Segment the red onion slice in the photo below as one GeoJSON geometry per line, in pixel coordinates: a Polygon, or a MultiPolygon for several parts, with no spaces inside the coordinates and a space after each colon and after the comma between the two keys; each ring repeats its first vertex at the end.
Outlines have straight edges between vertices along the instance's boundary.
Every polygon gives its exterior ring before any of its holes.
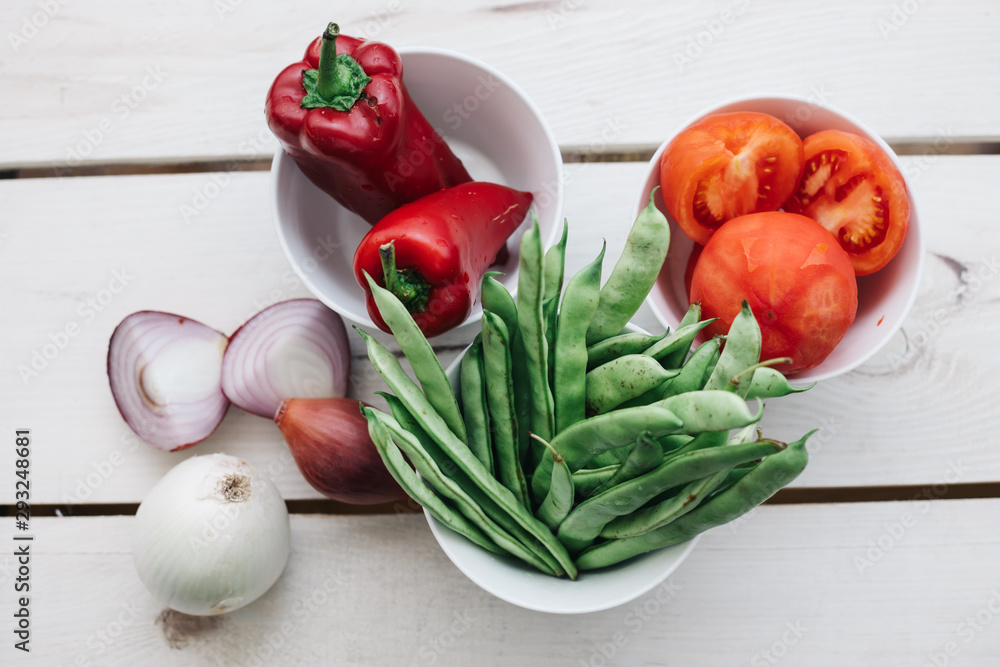
{"type": "Polygon", "coordinates": [[[284,398],[339,398],[345,396],[348,390],[350,367],[350,349],[345,325],[340,316],[315,299],[293,299],[270,306],[250,319],[231,336],[222,364],[222,390],[232,403],[246,411],[267,418],[274,417],[284,398]]]}
{"type": "Polygon", "coordinates": [[[208,437],[220,424],[230,404],[221,389],[221,370],[227,339],[225,335],[199,322],[174,314],[152,311],[140,311],[127,316],[112,333],[109,346],[107,368],[113,398],[124,420],[145,442],[158,449],[173,451],[193,445],[208,437]]]}

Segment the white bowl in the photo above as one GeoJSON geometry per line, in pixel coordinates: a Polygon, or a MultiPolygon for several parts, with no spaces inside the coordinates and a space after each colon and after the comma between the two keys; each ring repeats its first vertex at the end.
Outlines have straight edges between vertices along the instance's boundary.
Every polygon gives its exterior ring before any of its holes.
{"type": "MultiPolygon", "coordinates": [[[[432,531],[441,548],[458,569],[481,588],[495,596],[512,604],[535,611],[559,614],[572,614],[596,612],[622,605],[646,593],[662,583],[684,560],[694,548],[698,537],[681,544],[650,552],[605,569],[582,572],[576,581],[544,574],[514,558],[496,555],[474,544],[435,519],[425,509],[425,515],[432,531]]],[[[448,367],[447,374],[454,388],[458,392],[460,368],[461,356],[448,367]]]]}
{"type": "MultiPolygon", "coordinates": [[[[797,384],[828,379],[852,370],[872,357],[896,334],[916,299],[925,254],[917,204],[911,183],[906,182],[911,214],[907,236],[896,256],[882,269],[870,275],[858,278],[858,308],[855,320],[839,344],[821,364],[791,376],[797,384]]],[[[855,133],[876,143],[891,158],[905,178],[905,172],[893,150],[867,126],[843,111],[803,98],[791,96],[771,96],[734,100],[704,111],[685,123],[661,145],[650,161],[648,173],[634,204],[634,215],[647,206],[652,189],[660,183],[660,158],[673,136],[700,119],[713,114],[740,111],[768,113],[785,122],[802,137],[824,129],[836,129],[855,133]]],[[[663,326],[675,327],[686,312],[689,303],[684,281],[685,270],[694,244],[670,218],[659,191],[655,198],[656,204],[667,217],[671,227],[670,250],[659,277],[646,300],[663,326]]]]}
{"type": "MultiPolygon", "coordinates": [[[[415,103],[433,127],[438,130],[475,180],[493,182],[533,193],[533,207],[539,219],[543,244],[550,245],[561,230],[563,191],[562,162],[559,146],[538,109],[517,85],[489,65],[455,52],[428,48],[399,49],[404,65],[404,80],[415,103]]],[[[273,159],[271,171],[271,207],[278,240],[295,273],[316,297],[347,319],[364,327],[374,327],[365,307],[364,293],[353,276],[352,265],[355,248],[371,227],[363,219],[345,209],[308,180],[280,147],[273,159]]],[[[519,240],[531,217],[509,239],[510,260],[496,269],[504,273],[500,279],[512,293],[516,290],[519,240]]],[[[466,323],[480,319],[482,311],[478,299],[466,323]]]]}

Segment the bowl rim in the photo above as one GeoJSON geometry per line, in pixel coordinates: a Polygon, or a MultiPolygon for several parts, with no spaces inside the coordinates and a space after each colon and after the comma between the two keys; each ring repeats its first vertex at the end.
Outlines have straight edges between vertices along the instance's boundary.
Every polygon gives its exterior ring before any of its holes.
{"type": "MultiPolygon", "coordinates": [[[[561,232],[566,178],[560,147],[550,125],[535,102],[518,84],[497,68],[477,58],[455,51],[438,47],[422,46],[407,46],[394,48],[404,61],[407,55],[428,55],[446,57],[472,66],[494,77],[511,90],[530,112],[536,121],[548,144],[546,159],[551,161],[555,168],[556,179],[554,184],[542,184],[546,194],[552,198],[553,221],[552,228],[542,241],[545,246],[551,245],[561,232]]],[[[269,183],[269,206],[274,231],[283,254],[295,275],[312,295],[353,324],[374,329],[375,325],[366,310],[359,314],[343,304],[336,302],[316,286],[310,275],[293,256],[279,209],[279,187],[285,171],[295,167],[295,163],[279,143],[271,160],[269,183]]],[[[474,307],[470,314],[456,329],[480,321],[483,311],[474,307]]],[[[516,297],[517,280],[507,288],[516,297]]],[[[520,226],[529,224],[531,218],[527,216],[520,226]]],[[[537,212],[532,208],[532,215],[537,212]]]]}
{"type": "MultiPolygon", "coordinates": [[[[860,129],[866,138],[876,143],[887,155],[899,171],[904,181],[911,207],[911,222],[916,219],[917,225],[911,224],[906,236],[908,240],[912,235],[916,244],[916,263],[912,284],[901,309],[898,324],[887,328],[871,348],[840,368],[822,372],[811,372],[820,366],[803,372],[802,379],[810,382],[826,380],[851,372],[869,360],[884,348],[901,328],[903,322],[911,312],[918,296],[926,259],[926,240],[921,228],[919,199],[906,174],[898,156],[881,136],[860,119],[836,106],[801,95],[774,93],[730,97],[689,117],[672,132],[659,146],[647,164],[646,178],[638,189],[633,205],[633,217],[648,205],[648,196],[643,196],[651,173],[659,168],[659,162],[668,144],[682,131],[696,122],[711,115],[736,111],[738,106],[751,103],[788,102],[798,103],[840,116],[846,121],[860,129]]],[[[652,290],[645,300],[660,325],[673,327],[678,323],[661,310],[660,305],[651,297],[652,290]]]]}

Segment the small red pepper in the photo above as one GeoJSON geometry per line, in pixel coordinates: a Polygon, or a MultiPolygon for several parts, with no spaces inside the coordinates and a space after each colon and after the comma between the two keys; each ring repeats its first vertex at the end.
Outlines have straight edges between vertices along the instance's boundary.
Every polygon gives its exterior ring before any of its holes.
{"type": "Polygon", "coordinates": [[[359,244],[354,256],[353,267],[356,280],[365,289],[367,310],[374,323],[383,331],[391,332],[380,315],[364,275],[368,273],[379,284],[390,290],[404,303],[422,332],[429,337],[438,335],[459,325],[467,318],[477,297],[482,277],[505,245],[508,238],[527,216],[533,194],[486,182],[471,182],[436,192],[393,211],[372,228],[359,244]]]}
{"type": "Polygon", "coordinates": [[[345,207],[373,224],[399,206],[446,187],[471,181],[470,174],[414,104],[402,80],[402,64],[399,54],[386,44],[339,35],[338,25],[330,23],[325,33],[309,46],[302,61],[288,66],[277,76],[267,95],[265,113],[269,127],[306,177],[345,207]]]}

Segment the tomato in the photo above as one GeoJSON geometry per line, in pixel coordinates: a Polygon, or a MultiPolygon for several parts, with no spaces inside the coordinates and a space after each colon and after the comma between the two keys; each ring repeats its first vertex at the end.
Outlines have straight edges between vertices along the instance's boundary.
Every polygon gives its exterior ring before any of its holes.
{"type": "Polygon", "coordinates": [[[803,214],[817,221],[833,234],[850,256],[857,275],[867,275],[885,266],[901,247],[909,226],[909,205],[904,179],[892,161],[875,143],[855,134],[836,130],[825,130],[809,136],[804,140],[805,160],[805,173],[794,195],[784,206],[785,210],[803,214]]]}
{"type": "Polygon", "coordinates": [[[795,190],[803,174],[804,158],[802,139],[787,125],[771,115],[751,112],[734,112],[709,116],[682,131],[667,145],[660,162],[661,190],[667,210],[672,218],[692,240],[703,245],[725,221],[748,213],[777,210],[795,190]]]}
{"type": "Polygon", "coordinates": [[[855,318],[858,300],[857,282],[849,256],[824,228],[807,217],[785,212],[765,212],[738,217],[727,222],[713,235],[700,254],[692,278],[690,300],[702,302],[702,318],[719,318],[704,331],[708,335],[724,334],[739,311],[743,300],[747,300],[760,326],[762,335],[762,360],[790,356],[793,362],[775,367],[787,374],[809,369],[823,361],[840,341],[855,318]]]}

